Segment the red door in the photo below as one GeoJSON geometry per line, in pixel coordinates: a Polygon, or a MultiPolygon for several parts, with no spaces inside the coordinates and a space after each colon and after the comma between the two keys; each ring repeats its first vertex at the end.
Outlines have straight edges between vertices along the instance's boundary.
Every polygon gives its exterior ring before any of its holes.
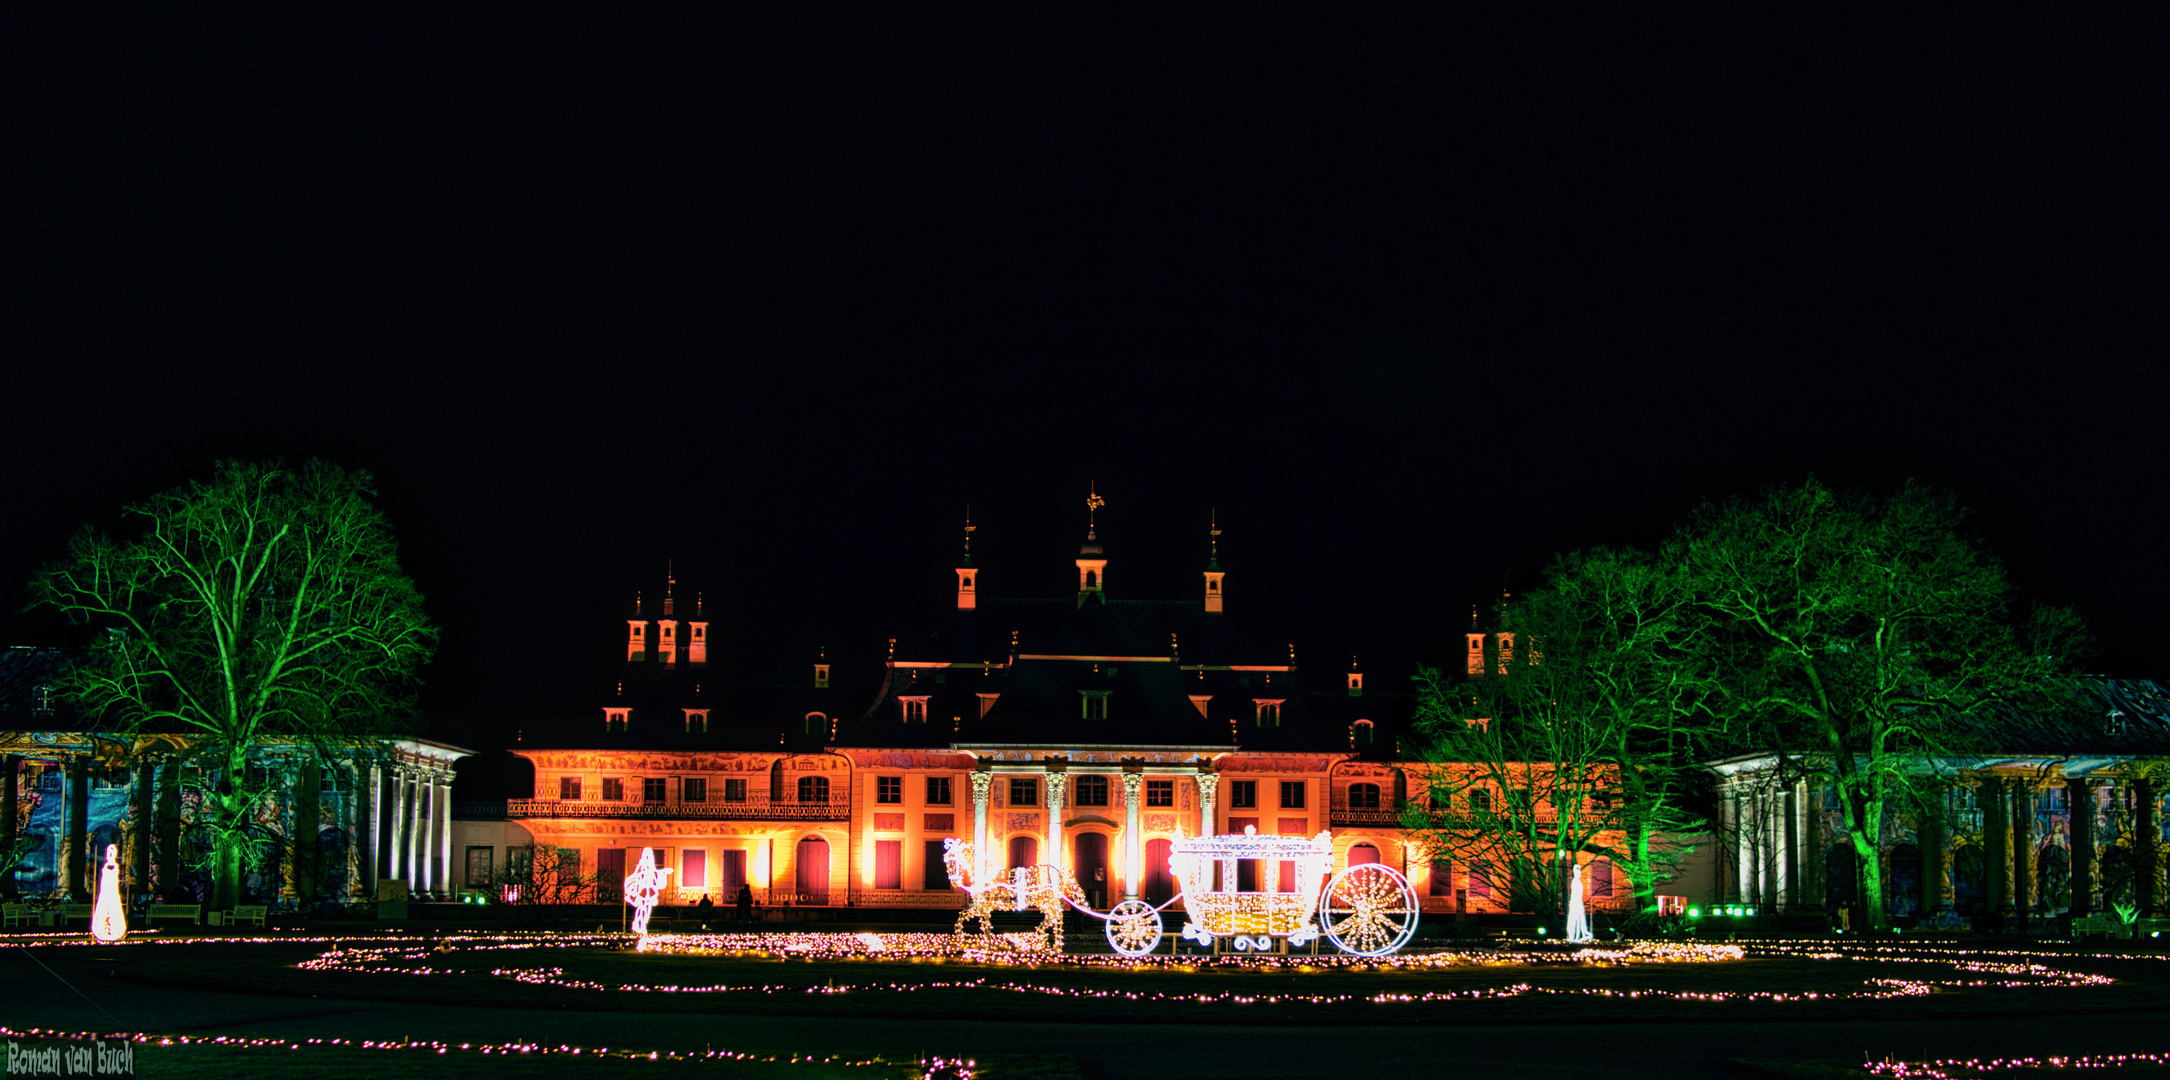
{"type": "Polygon", "coordinates": [[[797,902],[803,904],[824,905],[828,904],[829,876],[829,846],[825,840],[809,836],[798,843],[795,867],[797,902]]]}
{"type": "Polygon", "coordinates": [[[1014,836],[1009,842],[1009,867],[1013,869],[1019,867],[1028,867],[1037,865],[1037,839],[1030,836],[1014,836]]]}
{"type": "Polygon", "coordinates": [[[1147,841],[1145,852],[1145,862],[1141,894],[1143,899],[1157,906],[1173,898],[1176,890],[1176,883],[1169,868],[1172,851],[1172,841],[1164,838],[1147,841]]]}

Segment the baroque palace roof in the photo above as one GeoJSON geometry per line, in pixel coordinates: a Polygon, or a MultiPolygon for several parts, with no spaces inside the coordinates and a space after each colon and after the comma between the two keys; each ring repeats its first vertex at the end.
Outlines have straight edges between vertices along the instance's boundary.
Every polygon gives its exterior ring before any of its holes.
{"type": "Polygon", "coordinates": [[[665,660],[655,646],[665,638],[661,614],[674,619],[674,641],[689,641],[699,610],[668,613],[657,603],[636,604],[627,661],[599,710],[523,724],[515,749],[608,749],[812,752],[842,747],[924,749],[971,745],[1215,747],[1227,750],[1336,752],[1391,758],[1412,710],[1412,695],[1363,690],[1352,669],[1299,670],[1294,645],[1261,646],[1244,637],[1241,620],[1223,609],[1217,545],[1197,600],[1111,598],[1105,585],[1108,546],[1094,533],[1079,547],[1080,588],[1076,597],[1012,598],[978,593],[980,568],[961,558],[958,605],[948,620],[925,639],[892,642],[876,682],[830,682],[826,656],[805,677],[791,683],[725,681],[717,667],[693,662],[682,648],[665,660]]]}

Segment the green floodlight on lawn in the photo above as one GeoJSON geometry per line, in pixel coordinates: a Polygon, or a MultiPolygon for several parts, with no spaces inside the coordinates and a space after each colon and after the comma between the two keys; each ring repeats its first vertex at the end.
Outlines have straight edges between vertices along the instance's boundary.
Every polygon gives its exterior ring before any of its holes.
{"type": "Polygon", "coordinates": [[[1701,911],[1699,907],[1691,907],[1687,909],[1687,916],[1692,919],[1701,917],[1701,911]]]}

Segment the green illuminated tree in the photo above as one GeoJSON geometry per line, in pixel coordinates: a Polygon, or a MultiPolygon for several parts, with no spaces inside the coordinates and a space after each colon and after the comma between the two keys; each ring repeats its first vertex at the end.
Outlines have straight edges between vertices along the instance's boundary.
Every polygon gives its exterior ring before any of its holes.
{"type": "Polygon", "coordinates": [[[1888,808],[1905,805],[1940,756],[1968,749],[1969,735],[2001,705],[2052,710],[2071,697],[2075,663],[2086,637],[2074,612],[2046,607],[2017,618],[2005,571],[1977,539],[1961,531],[1964,513],[1952,497],[1909,483],[1889,498],[1837,494],[1813,481],[1701,509],[1677,540],[1677,554],[1697,601],[1722,630],[1706,639],[1712,667],[1723,674],[1738,750],[1774,753],[1783,769],[1838,792],[1869,927],[1887,926],[1879,845],[1888,808]]]}
{"type": "Polygon", "coordinates": [[[1427,758],[1454,766],[1434,772],[1430,803],[1440,813],[1411,815],[1431,849],[1482,871],[1508,893],[1510,906],[1551,911],[1563,886],[1561,852],[1605,857],[1628,873],[1642,910],[1653,907],[1656,887],[1689,851],[1679,838],[1705,825],[1693,808],[1711,731],[1714,685],[1699,649],[1709,620],[1692,602],[1677,567],[1639,551],[1597,549],[1556,559],[1540,589],[1500,608],[1500,628],[1479,675],[1451,680],[1430,669],[1420,674],[1419,730],[1432,739],[1427,758]]]}
{"type": "Polygon", "coordinates": [[[85,712],[131,733],[185,733],[201,771],[215,906],[235,903],[243,874],[262,854],[256,813],[270,783],[247,768],[252,748],[270,744],[307,747],[324,759],[399,731],[412,715],[412,692],[437,640],[417,588],[401,569],[391,526],[375,505],[370,475],[313,461],[297,471],[275,464],[221,462],[212,479],[162,493],[126,509],[142,534],[119,541],[87,527],[72,540],[67,555],[31,580],[33,605],[51,606],[95,634],[86,655],[55,686],[85,712]]]}

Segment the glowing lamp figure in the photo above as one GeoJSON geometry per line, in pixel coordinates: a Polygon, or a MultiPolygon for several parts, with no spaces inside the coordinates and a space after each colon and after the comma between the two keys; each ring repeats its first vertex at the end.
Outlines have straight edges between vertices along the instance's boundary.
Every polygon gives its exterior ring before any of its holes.
{"type": "Polygon", "coordinates": [[[660,892],[671,869],[667,867],[660,868],[655,865],[653,849],[643,848],[641,858],[635,870],[624,879],[624,895],[635,912],[631,925],[632,932],[643,937],[647,935],[649,917],[659,898],[660,892]]]}
{"type": "Polygon", "coordinates": [[[93,908],[91,927],[93,936],[100,941],[113,942],[121,940],[127,932],[125,910],[120,893],[117,845],[108,844],[100,878],[99,892],[93,908]]]}

